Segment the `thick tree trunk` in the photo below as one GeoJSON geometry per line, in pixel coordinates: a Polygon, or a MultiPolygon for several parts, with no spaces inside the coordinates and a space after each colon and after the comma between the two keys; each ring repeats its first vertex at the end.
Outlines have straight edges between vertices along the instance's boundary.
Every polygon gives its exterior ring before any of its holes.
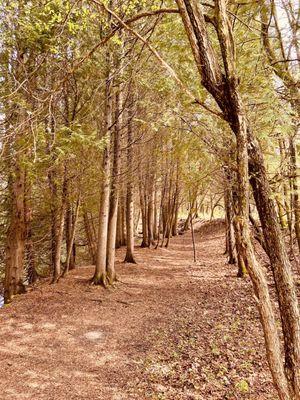
{"type": "Polygon", "coordinates": [[[274,383],[276,387],[281,400],[286,400],[291,399],[289,384],[283,366],[279,335],[277,331],[276,319],[273,305],[271,300],[267,281],[264,275],[262,268],[257,261],[252,244],[249,226],[249,210],[248,165],[247,122],[244,116],[237,111],[242,109],[241,102],[237,94],[233,92],[234,98],[238,101],[234,110],[237,116],[237,121],[232,127],[236,135],[237,141],[238,190],[238,197],[239,213],[237,217],[237,223],[240,234],[240,250],[253,284],[254,290],[257,298],[261,321],[263,327],[267,353],[268,360],[274,383]]]}
{"type": "Polygon", "coordinates": [[[107,75],[105,93],[105,117],[106,119],[105,124],[107,140],[106,146],[103,153],[103,174],[101,186],[101,192],[99,218],[97,244],[96,259],[95,272],[92,281],[93,284],[107,286],[106,260],[107,256],[107,246],[108,224],[109,216],[110,194],[110,178],[111,173],[110,169],[111,161],[110,149],[112,120],[112,87],[113,83],[111,65],[111,56],[108,50],[106,57],[107,67],[107,75]]]}
{"type": "Polygon", "coordinates": [[[5,259],[4,299],[5,304],[11,302],[13,296],[25,292],[25,287],[23,282],[24,276],[24,262],[25,240],[24,204],[24,172],[16,159],[11,166],[13,170],[10,175],[8,184],[9,192],[9,203],[10,205],[8,219],[8,227],[6,240],[5,259]]]}
{"type": "Polygon", "coordinates": [[[27,279],[29,284],[35,283],[37,281],[38,275],[36,271],[36,265],[35,252],[32,235],[32,214],[31,197],[32,189],[30,181],[29,181],[27,173],[25,169],[24,188],[24,210],[25,232],[25,255],[26,271],[27,279]]]}
{"type": "Polygon", "coordinates": [[[92,281],[94,284],[107,286],[106,264],[107,246],[107,234],[109,214],[110,183],[110,152],[109,148],[104,149],[103,162],[103,167],[102,190],[100,204],[99,218],[98,233],[97,243],[96,262],[95,272],[92,281]]]}
{"type": "MultiPolygon", "coordinates": [[[[5,266],[4,289],[4,303],[10,303],[14,295],[23,293],[25,292],[24,279],[24,264],[26,232],[25,221],[25,179],[24,160],[23,158],[25,129],[28,127],[28,115],[25,109],[23,108],[27,101],[27,91],[24,97],[22,92],[17,88],[18,94],[17,98],[14,96],[7,102],[2,103],[1,110],[1,123],[5,129],[2,133],[2,155],[7,156],[2,159],[2,167],[7,167],[7,187],[8,191],[7,206],[7,226],[5,248],[5,266]]],[[[10,60],[8,65],[11,70],[10,73],[14,78],[16,86],[26,77],[25,58],[26,51],[21,40],[16,40],[16,48],[11,48],[10,60]]],[[[22,11],[22,3],[14,10],[18,13],[22,11]]],[[[2,187],[6,184],[2,179],[2,187]]]]}
{"type": "Polygon", "coordinates": [[[117,228],[118,208],[118,197],[117,188],[114,181],[111,188],[110,204],[108,224],[107,245],[107,260],[106,264],[108,283],[111,284],[116,280],[115,263],[115,254],[116,232],[117,228]]]}
{"type": "Polygon", "coordinates": [[[267,254],[269,256],[274,277],[279,302],[282,325],[284,336],[285,360],[285,367],[287,376],[291,383],[295,392],[295,398],[300,398],[300,321],[299,308],[293,276],[292,268],[287,254],[285,245],[281,230],[279,225],[275,207],[268,181],[262,153],[259,145],[251,132],[248,129],[248,139],[250,179],[257,208],[259,214],[265,241],[267,254]]]}
{"type": "Polygon", "coordinates": [[[216,26],[224,69],[223,73],[211,43],[200,3],[195,0],[176,0],[178,5],[203,83],[221,108],[224,118],[229,124],[237,139],[237,156],[239,209],[238,222],[241,235],[241,242],[242,254],[251,278],[258,301],[258,306],[264,331],[268,359],[273,379],[281,400],[299,399],[299,375],[300,371],[299,354],[299,313],[292,273],[283,242],[275,211],[273,200],[271,200],[270,191],[261,151],[246,121],[243,105],[238,94],[238,79],[236,74],[235,53],[231,22],[227,13],[225,0],[217,0],[216,5],[216,26]],[[285,371],[283,367],[276,322],[266,280],[254,254],[249,231],[248,218],[249,207],[248,178],[248,163],[247,144],[250,158],[249,163],[252,185],[257,207],[260,217],[267,247],[274,274],[279,301],[285,345],[285,371]],[[271,246],[273,254],[270,254],[271,246]]]}

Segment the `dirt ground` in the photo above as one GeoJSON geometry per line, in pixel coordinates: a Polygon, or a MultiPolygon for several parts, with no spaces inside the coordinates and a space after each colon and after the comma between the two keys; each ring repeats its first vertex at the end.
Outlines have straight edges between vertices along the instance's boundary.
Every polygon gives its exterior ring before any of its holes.
{"type": "Polygon", "coordinates": [[[249,280],[236,279],[236,267],[227,265],[224,250],[224,232],[219,223],[199,230],[196,235],[198,262],[194,265],[190,233],[172,239],[169,248],[149,249],[136,248],[138,265],[123,264],[124,251],[119,249],[117,266],[119,281],[115,288],[107,290],[89,285],[88,281],[92,274],[93,266],[79,267],[56,285],[40,284],[32,291],[16,298],[12,304],[0,309],[0,399],[5,400],[115,400],[130,399],[173,400],[248,399],[257,400],[276,399],[266,361],[262,334],[249,280]]]}

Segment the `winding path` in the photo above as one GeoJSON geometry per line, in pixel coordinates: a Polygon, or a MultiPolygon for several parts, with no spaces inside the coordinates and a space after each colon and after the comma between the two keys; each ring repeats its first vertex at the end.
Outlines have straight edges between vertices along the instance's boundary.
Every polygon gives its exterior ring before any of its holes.
{"type": "Polygon", "coordinates": [[[56,285],[40,284],[32,291],[25,295],[17,297],[12,304],[0,310],[0,399],[5,400],[127,400],[132,399],[167,400],[251,399],[255,400],[276,399],[266,365],[260,325],[252,298],[251,286],[248,280],[242,281],[235,277],[235,267],[227,266],[224,254],[224,234],[222,226],[218,223],[204,226],[196,235],[198,263],[194,265],[190,233],[173,238],[168,249],[136,249],[138,265],[122,264],[123,250],[118,251],[117,271],[120,280],[114,289],[106,290],[86,284],[94,268],[90,266],[78,268],[56,285]]]}

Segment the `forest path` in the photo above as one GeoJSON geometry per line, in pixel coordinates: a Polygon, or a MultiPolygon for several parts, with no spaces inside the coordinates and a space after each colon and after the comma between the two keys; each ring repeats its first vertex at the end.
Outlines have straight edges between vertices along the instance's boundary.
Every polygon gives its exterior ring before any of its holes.
{"type": "Polygon", "coordinates": [[[120,281],[114,289],[106,290],[88,285],[87,281],[92,275],[93,267],[79,267],[56,285],[40,284],[28,294],[15,298],[13,304],[0,310],[0,399],[5,400],[95,400],[150,399],[154,400],[223,399],[276,399],[265,362],[265,353],[261,331],[249,281],[237,279],[235,267],[227,266],[224,254],[224,232],[219,223],[202,227],[196,236],[198,262],[194,265],[190,232],[172,239],[168,249],[136,249],[137,265],[123,264],[124,250],[118,251],[117,271],[120,281]]]}

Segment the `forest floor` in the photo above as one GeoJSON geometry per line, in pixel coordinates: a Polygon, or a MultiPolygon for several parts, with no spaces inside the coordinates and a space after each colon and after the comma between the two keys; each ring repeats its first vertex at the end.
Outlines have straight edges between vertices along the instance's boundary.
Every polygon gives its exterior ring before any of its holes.
{"type": "Polygon", "coordinates": [[[0,309],[0,399],[5,400],[15,399],[22,400],[111,400],[132,399],[171,400],[250,399],[254,400],[277,399],[266,363],[263,337],[249,279],[243,280],[236,278],[236,267],[227,265],[224,250],[224,232],[221,223],[206,225],[196,233],[197,254],[198,262],[194,264],[190,232],[172,239],[168,249],[136,249],[137,265],[123,264],[124,251],[119,249],[117,266],[119,281],[114,288],[107,290],[89,285],[88,281],[93,272],[93,266],[79,267],[56,285],[39,284],[31,292],[15,298],[12,304],[0,309]]]}

